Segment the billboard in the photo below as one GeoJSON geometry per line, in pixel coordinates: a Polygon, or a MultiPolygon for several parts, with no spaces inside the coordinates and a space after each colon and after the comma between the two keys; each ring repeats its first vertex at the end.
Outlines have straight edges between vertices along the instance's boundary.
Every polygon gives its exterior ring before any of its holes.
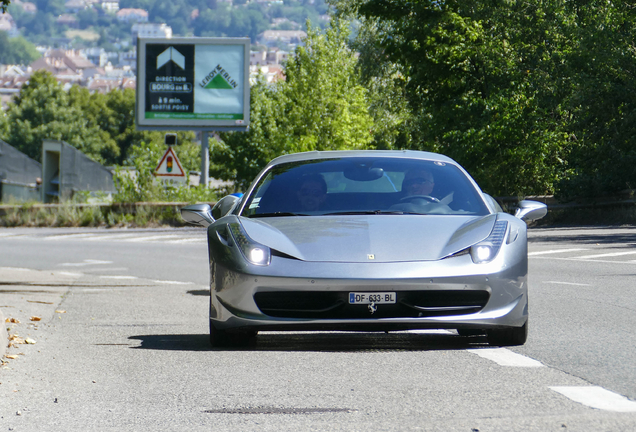
{"type": "Polygon", "coordinates": [[[136,124],[139,129],[166,130],[186,129],[191,130],[246,130],[249,125],[249,57],[250,38],[139,38],[138,43],[136,112],[136,124]]]}

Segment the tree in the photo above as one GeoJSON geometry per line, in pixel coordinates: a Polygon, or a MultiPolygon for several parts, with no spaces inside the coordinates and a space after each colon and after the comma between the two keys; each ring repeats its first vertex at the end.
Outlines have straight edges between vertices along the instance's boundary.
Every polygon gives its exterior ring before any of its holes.
{"type": "Polygon", "coordinates": [[[4,13],[6,12],[9,5],[11,1],[12,0],[0,0],[0,10],[4,13]]]}
{"type": "Polygon", "coordinates": [[[566,102],[572,111],[571,133],[573,148],[571,158],[572,173],[559,184],[558,193],[567,198],[582,196],[598,196],[636,187],[636,83],[634,79],[636,60],[633,50],[633,42],[636,37],[636,16],[632,2],[620,1],[607,2],[592,0],[573,4],[573,12],[578,26],[572,37],[577,43],[569,58],[573,79],[577,85],[566,102]]]}
{"type": "Polygon", "coordinates": [[[267,84],[261,81],[251,89],[251,123],[249,133],[221,133],[223,143],[212,145],[212,174],[216,177],[233,181],[241,188],[245,188],[265,164],[274,157],[282,154],[314,150],[371,149],[373,121],[368,111],[367,93],[360,83],[360,78],[356,68],[356,55],[347,45],[348,34],[347,23],[334,19],[325,35],[309,26],[305,46],[297,48],[285,68],[286,79],[275,84],[267,84]]]}
{"type": "Polygon", "coordinates": [[[15,64],[28,65],[41,56],[35,47],[35,46],[22,37],[20,36],[11,39],[6,32],[0,30],[0,64],[15,64]]]}
{"type": "Polygon", "coordinates": [[[284,110],[285,101],[279,85],[269,85],[262,79],[250,88],[250,129],[246,132],[221,133],[221,143],[211,139],[210,150],[211,154],[210,173],[216,178],[233,181],[238,190],[245,190],[256,175],[271,159],[283,153],[281,139],[280,120],[284,110]]]}
{"type": "Polygon", "coordinates": [[[6,115],[9,123],[9,128],[6,141],[33,159],[40,160],[42,140],[47,139],[64,140],[98,162],[105,162],[119,154],[119,150],[114,141],[85,115],[77,101],[86,95],[81,91],[77,91],[73,94],[66,93],[49,72],[37,71],[31,77],[29,83],[22,88],[21,92],[8,107],[6,115]]]}
{"type": "MultiPolygon", "coordinates": [[[[50,73],[39,71],[33,74],[28,84],[24,86],[20,94],[9,106],[5,116],[0,117],[0,137],[12,145],[36,160],[41,160],[41,147],[43,139],[64,140],[95,160],[106,165],[134,165],[135,160],[142,158],[150,165],[157,163],[159,158],[156,153],[165,148],[164,141],[164,133],[155,131],[140,131],[136,129],[134,121],[135,94],[133,90],[115,90],[105,94],[96,93],[92,94],[85,88],[74,86],[67,92],[61,87],[50,73]],[[153,149],[145,154],[143,149],[153,149]]],[[[186,131],[178,133],[178,152],[185,170],[197,170],[200,165],[200,148],[195,142],[195,133],[186,131]]]]}
{"type": "Polygon", "coordinates": [[[427,0],[408,2],[393,0],[346,0],[338,3],[339,7],[364,18],[363,24],[377,26],[372,46],[382,54],[388,62],[399,65],[395,78],[403,88],[415,120],[412,125],[410,142],[416,148],[444,153],[461,162],[487,191],[499,195],[553,192],[554,184],[566,173],[565,159],[568,151],[569,141],[566,125],[569,114],[561,103],[574,86],[563,63],[573,45],[568,37],[575,25],[564,4],[559,1],[526,2],[514,0],[484,2],[476,0],[453,0],[442,2],[427,0]]]}
{"type": "Polygon", "coordinates": [[[334,20],[324,35],[308,24],[307,36],[304,45],[297,48],[285,68],[286,79],[282,89],[287,102],[281,123],[285,131],[285,148],[290,151],[332,150],[366,148],[371,145],[372,137],[371,133],[372,123],[366,98],[367,92],[360,82],[360,77],[356,69],[357,60],[355,53],[348,47],[348,22],[334,20]]]}

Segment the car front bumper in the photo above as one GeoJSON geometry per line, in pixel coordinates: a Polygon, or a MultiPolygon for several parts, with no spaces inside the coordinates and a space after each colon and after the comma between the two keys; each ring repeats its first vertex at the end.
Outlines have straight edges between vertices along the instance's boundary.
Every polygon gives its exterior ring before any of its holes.
{"type": "Polygon", "coordinates": [[[415,329],[449,329],[466,328],[485,329],[523,326],[528,318],[527,259],[524,253],[506,257],[502,254],[491,263],[475,265],[468,254],[434,262],[366,263],[312,263],[275,257],[269,267],[248,266],[241,268],[233,268],[211,261],[211,286],[210,319],[215,328],[222,330],[328,330],[381,331],[415,329]],[[396,292],[397,305],[377,304],[374,311],[367,304],[350,305],[346,299],[351,292],[396,292]]]}

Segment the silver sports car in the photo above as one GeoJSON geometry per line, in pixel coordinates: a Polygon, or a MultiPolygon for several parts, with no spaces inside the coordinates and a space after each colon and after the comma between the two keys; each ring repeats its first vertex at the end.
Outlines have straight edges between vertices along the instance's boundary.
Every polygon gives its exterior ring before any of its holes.
{"type": "Polygon", "coordinates": [[[520,345],[526,342],[528,327],[528,306],[526,221],[539,219],[547,213],[545,204],[522,200],[514,216],[504,212],[494,199],[483,192],[465,170],[452,159],[438,154],[412,151],[328,151],[284,155],[269,162],[242,197],[226,196],[212,208],[206,204],[189,205],[180,210],[185,221],[207,227],[211,282],[210,309],[210,339],[213,346],[249,342],[259,331],[304,330],[396,331],[410,329],[456,329],[461,336],[485,334],[490,345],[520,345]]]}

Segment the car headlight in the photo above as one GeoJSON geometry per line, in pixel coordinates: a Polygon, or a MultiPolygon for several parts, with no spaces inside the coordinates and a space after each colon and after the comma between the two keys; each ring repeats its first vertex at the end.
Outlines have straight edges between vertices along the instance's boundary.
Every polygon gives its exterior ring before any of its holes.
{"type": "Polygon", "coordinates": [[[227,225],[235,243],[247,261],[255,265],[266,266],[270,264],[271,258],[271,253],[270,248],[256,242],[250,238],[239,223],[231,223],[227,225]]]}
{"type": "Polygon", "coordinates": [[[484,240],[474,245],[470,249],[470,253],[474,263],[486,263],[492,261],[497,255],[500,249],[506,234],[508,223],[507,221],[497,221],[494,226],[489,236],[484,240]]]}

